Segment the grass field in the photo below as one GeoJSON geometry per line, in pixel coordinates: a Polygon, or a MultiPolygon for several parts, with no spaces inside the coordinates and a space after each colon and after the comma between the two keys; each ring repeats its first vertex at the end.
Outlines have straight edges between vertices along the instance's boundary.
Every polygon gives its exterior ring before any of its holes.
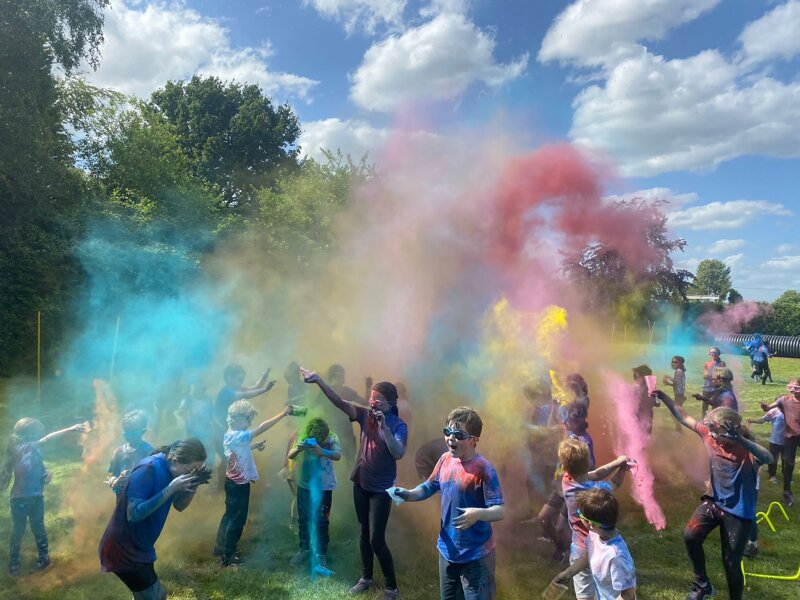
{"type": "MultiPolygon", "coordinates": [[[[288,560],[296,549],[296,538],[286,518],[289,494],[274,476],[265,475],[261,495],[255,499],[242,546],[248,561],[241,567],[222,569],[210,555],[211,539],[222,510],[223,496],[205,488],[185,514],[172,513],[158,545],[159,557],[156,567],[172,598],[183,600],[217,599],[242,600],[341,599],[359,575],[355,522],[349,482],[340,477],[340,488],[334,495],[334,516],[329,564],[335,574],[331,579],[312,579],[302,570],[289,567],[288,560]]],[[[5,493],[0,518],[1,599],[110,599],[131,597],[117,578],[100,573],[95,552],[97,541],[114,503],[109,491],[89,486],[72,503],[68,497],[86,474],[78,459],[47,463],[55,478],[46,491],[46,519],[54,565],[45,573],[11,580],[5,574],[9,520],[5,493]]],[[[658,535],[643,519],[641,509],[630,501],[624,487],[619,493],[623,514],[620,529],[636,562],[639,598],[647,600],[683,600],[692,574],[681,538],[682,527],[698,503],[701,487],[682,476],[683,465],[658,469],[659,464],[682,457],[688,470],[704,469],[706,458],[698,439],[692,433],[676,434],[666,412],[657,414],[657,447],[651,448],[652,458],[661,475],[656,484],[658,499],[667,514],[668,528],[658,535]]],[[[390,521],[389,544],[393,551],[403,598],[410,600],[438,598],[437,554],[434,546],[438,501],[432,500],[424,504],[395,508],[390,521]]],[[[538,531],[531,525],[521,524],[514,509],[497,527],[498,599],[536,598],[558,569],[548,559],[551,549],[537,540],[538,531]]],[[[760,555],[746,562],[748,572],[790,575],[797,571],[800,560],[800,508],[788,508],[789,522],[773,511],[776,533],[760,526],[760,555]]],[[[788,379],[800,373],[800,360],[772,359],[774,384],[765,386],[740,381],[739,393],[748,417],[759,417],[758,400],[771,400],[784,390],[788,379]]],[[[800,597],[800,582],[749,579],[747,597],[774,600],[794,600],[800,597]]],[[[710,578],[720,589],[719,598],[727,598],[719,551],[719,538],[715,531],[705,543],[710,578]]],[[[762,477],[759,510],[781,498],[781,488],[762,477]]],[[[23,543],[23,559],[27,566],[35,560],[32,536],[28,533],[23,543]]],[[[699,373],[689,371],[689,388],[698,388],[699,373]]],[[[769,426],[756,428],[759,440],[766,444],[769,426]]],[[[5,418],[0,418],[3,434],[11,428],[5,418]]],[[[516,474],[501,473],[501,483],[516,474]]],[[[700,407],[687,404],[696,417],[700,407]]],[[[750,371],[742,357],[742,373],[750,371]]],[[[366,598],[379,598],[379,590],[366,598]]]]}

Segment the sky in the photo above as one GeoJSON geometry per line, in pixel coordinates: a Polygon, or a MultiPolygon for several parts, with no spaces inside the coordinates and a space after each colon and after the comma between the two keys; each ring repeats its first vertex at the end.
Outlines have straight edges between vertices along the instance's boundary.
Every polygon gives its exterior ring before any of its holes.
{"type": "Polygon", "coordinates": [[[244,83],[257,83],[276,103],[289,102],[302,121],[301,151],[318,159],[322,148],[375,157],[397,129],[439,138],[443,148],[464,143],[463,131],[500,128],[513,131],[527,148],[566,140],[614,166],[606,194],[613,198],[636,197],[665,199],[671,234],[688,240],[685,252],[675,255],[677,266],[693,271],[703,258],[719,258],[731,267],[733,285],[746,299],[773,300],[785,289],[800,289],[800,236],[795,232],[800,202],[800,0],[384,0],[113,0],[106,14],[100,69],[85,74],[91,82],[145,98],[167,82],[201,74],[244,83]]]}

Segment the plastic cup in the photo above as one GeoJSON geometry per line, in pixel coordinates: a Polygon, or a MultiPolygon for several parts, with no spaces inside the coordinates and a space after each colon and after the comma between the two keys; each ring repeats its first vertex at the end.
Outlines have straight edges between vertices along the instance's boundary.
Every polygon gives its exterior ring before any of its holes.
{"type": "Polygon", "coordinates": [[[648,391],[651,394],[656,391],[657,387],[657,377],[654,375],[645,375],[645,379],[648,391]]]}
{"type": "Polygon", "coordinates": [[[542,600],[559,600],[565,595],[569,588],[565,585],[560,584],[554,581],[551,581],[547,588],[543,591],[541,596],[542,600]]]}

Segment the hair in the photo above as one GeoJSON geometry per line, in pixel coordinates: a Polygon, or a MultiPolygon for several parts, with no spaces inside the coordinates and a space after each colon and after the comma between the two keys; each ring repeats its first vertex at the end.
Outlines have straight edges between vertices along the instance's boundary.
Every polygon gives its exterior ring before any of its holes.
{"type": "Polygon", "coordinates": [[[707,352],[710,353],[716,353],[719,357],[721,354],[721,352],[719,348],[717,347],[709,347],[707,352]]]}
{"type": "Polygon", "coordinates": [[[375,384],[372,388],[372,390],[376,391],[384,397],[391,406],[391,412],[398,417],[399,413],[397,406],[398,394],[396,386],[392,383],[387,381],[383,381],[375,384]]]}
{"type": "Polygon", "coordinates": [[[675,360],[679,362],[682,370],[686,371],[685,360],[684,356],[676,355],[672,357],[672,360],[675,360]]]}
{"type": "Polygon", "coordinates": [[[235,418],[242,417],[252,420],[258,412],[248,400],[237,400],[228,407],[227,414],[227,422],[230,424],[235,418]]]}
{"type": "Polygon", "coordinates": [[[195,462],[204,462],[207,458],[207,452],[202,442],[198,438],[191,437],[184,439],[178,440],[172,443],[155,449],[150,455],[163,454],[168,459],[173,459],[182,464],[189,464],[195,462]]]}
{"type": "Polygon", "coordinates": [[[482,420],[478,413],[473,408],[463,406],[454,409],[448,414],[447,423],[452,422],[456,422],[462,424],[465,431],[469,434],[476,437],[480,437],[482,430],[482,420]]]}
{"type": "Polygon", "coordinates": [[[572,373],[567,376],[566,381],[566,386],[574,395],[583,397],[588,396],[588,385],[583,377],[578,373],[572,373]]]}
{"type": "Polygon", "coordinates": [[[619,509],[617,500],[611,492],[601,488],[592,488],[578,493],[576,498],[579,510],[586,518],[601,524],[607,529],[614,529],[617,524],[619,509]]]}
{"type": "Polygon", "coordinates": [[[223,378],[226,382],[231,379],[245,376],[245,372],[244,368],[240,365],[236,363],[231,363],[227,365],[223,372],[223,378]]]}
{"type": "Polygon", "coordinates": [[[742,422],[741,415],[736,411],[728,407],[717,407],[706,414],[704,421],[704,423],[713,425],[724,428],[731,427],[736,428],[741,426],[742,422]]]}
{"type": "Polygon", "coordinates": [[[574,477],[586,474],[590,468],[590,450],[587,444],[580,440],[573,438],[564,439],[559,445],[558,450],[558,457],[560,462],[564,469],[569,475],[574,477]]]}
{"type": "Polygon", "coordinates": [[[800,385],[800,377],[793,377],[788,383],[788,385],[800,385]]]}
{"type": "Polygon", "coordinates": [[[329,425],[327,423],[324,419],[318,417],[310,420],[305,427],[304,438],[314,438],[319,442],[323,442],[329,437],[330,431],[329,425]]]}
{"type": "Polygon", "coordinates": [[[646,364],[642,364],[632,369],[633,375],[637,379],[645,376],[652,375],[652,371],[650,367],[646,364]]]}
{"type": "Polygon", "coordinates": [[[45,432],[45,426],[38,420],[33,418],[25,417],[16,422],[13,428],[13,432],[9,440],[3,465],[0,469],[0,491],[4,491],[10,483],[13,473],[13,469],[17,456],[17,447],[21,444],[36,441],[44,436],[45,432]]]}
{"type": "Polygon", "coordinates": [[[136,409],[138,410],[132,410],[125,413],[122,418],[122,426],[124,431],[132,431],[143,430],[147,428],[148,422],[147,416],[143,411],[136,409]]]}
{"type": "Polygon", "coordinates": [[[346,371],[342,365],[337,363],[333,363],[328,369],[327,376],[328,380],[339,378],[340,377],[343,381],[346,375],[346,371]]]}
{"type": "Polygon", "coordinates": [[[525,385],[522,389],[523,394],[528,401],[536,405],[543,405],[552,400],[551,389],[540,380],[535,380],[525,385]]]}
{"type": "Polygon", "coordinates": [[[712,372],[712,378],[717,377],[723,380],[729,385],[733,379],[733,372],[729,368],[725,367],[715,367],[712,372]]]}

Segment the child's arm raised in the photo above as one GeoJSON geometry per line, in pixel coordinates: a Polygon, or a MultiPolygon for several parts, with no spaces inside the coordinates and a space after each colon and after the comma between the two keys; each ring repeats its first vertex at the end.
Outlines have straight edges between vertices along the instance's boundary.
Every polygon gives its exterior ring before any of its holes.
{"type": "Polygon", "coordinates": [[[656,390],[654,393],[667,407],[678,422],[689,429],[694,431],[697,424],[696,420],[687,414],[681,409],[675,405],[673,399],[661,390],[656,390]]]}
{"type": "Polygon", "coordinates": [[[236,392],[236,399],[239,400],[243,399],[248,400],[263,394],[271,390],[276,383],[276,380],[272,380],[268,382],[266,380],[269,375],[270,369],[267,369],[255,386],[245,388],[236,392]]]}
{"type": "Polygon", "coordinates": [[[312,371],[304,369],[301,366],[300,371],[305,383],[311,384],[316,383],[332,404],[348,415],[351,421],[355,421],[357,418],[356,407],[351,403],[341,398],[319,375],[312,371]]]}
{"type": "Polygon", "coordinates": [[[70,427],[50,433],[41,438],[37,443],[39,444],[43,444],[58,438],[68,433],[74,432],[87,433],[89,429],[85,424],[77,424],[70,427]]]}
{"type": "Polygon", "coordinates": [[[611,475],[614,471],[627,464],[628,458],[625,454],[616,459],[592,471],[587,474],[588,479],[592,481],[599,481],[604,479],[611,475]]]}
{"type": "Polygon", "coordinates": [[[257,427],[252,430],[252,437],[254,438],[264,433],[286,416],[290,414],[292,410],[291,406],[286,406],[282,411],[272,418],[262,423],[257,427]]]}

